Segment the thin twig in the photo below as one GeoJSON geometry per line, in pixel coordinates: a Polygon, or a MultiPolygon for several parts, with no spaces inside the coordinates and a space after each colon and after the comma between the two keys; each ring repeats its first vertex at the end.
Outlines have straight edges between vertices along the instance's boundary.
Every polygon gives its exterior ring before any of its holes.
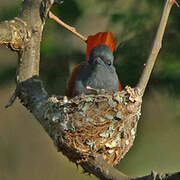
{"type": "Polygon", "coordinates": [[[161,19],[156,35],[153,45],[152,49],[148,58],[147,61],[146,65],[140,78],[139,82],[136,87],[139,88],[140,91],[143,97],[144,92],[150,77],[153,67],[160,49],[162,44],[162,40],[164,33],[167,22],[170,13],[171,7],[172,9],[173,4],[176,4],[176,1],[174,0],[166,0],[166,1],[163,12],[161,19]]]}
{"type": "Polygon", "coordinates": [[[83,41],[86,42],[87,40],[88,39],[76,31],[77,30],[73,27],[68,25],[61,20],[50,11],[49,12],[49,18],[52,19],[62,26],[66,29],[70,31],[79,38],[83,41]]]}
{"type": "MultiPolygon", "coordinates": [[[[40,50],[40,45],[43,27],[42,20],[39,15],[39,10],[42,9],[42,0],[38,0],[34,1],[24,0],[21,15],[23,19],[31,29],[29,30],[33,31],[34,29],[37,31],[32,37],[30,41],[24,49],[23,48],[24,52],[19,54],[19,62],[20,60],[19,67],[21,64],[21,68],[19,68],[21,81],[18,86],[20,89],[20,93],[19,97],[29,110],[31,110],[34,115],[39,121],[45,129],[52,128],[52,131],[47,131],[52,138],[54,142],[58,139],[58,143],[56,143],[56,146],[59,146],[61,139],[59,139],[61,130],[55,134],[60,127],[55,128],[51,122],[51,127],[47,126],[47,119],[45,119],[45,113],[47,113],[47,103],[48,95],[46,91],[44,90],[42,82],[40,81],[38,77],[32,77],[35,73],[36,75],[39,70],[40,50]],[[31,67],[32,61],[34,65],[31,67]],[[24,63],[24,61],[27,62],[28,63],[24,63]],[[32,78],[28,78],[31,76],[32,78]]],[[[127,178],[121,172],[120,176],[118,171],[113,168],[108,168],[110,166],[96,158],[97,162],[90,162],[91,164],[85,169],[89,169],[91,173],[96,175],[97,171],[102,171],[102,179],[114,179],[112,180],[122,179],[121,177],[127,178]],[[110,178],[106,177],[110,175],[110,178]]],[[[176,173],[176,174],[168,179],[179,179],[180,173],[176,173]]],[[[7,33],[5,32],[3,27],[3,31],[0,29],[0,35],[7,37],[7,33]]],[[[153,179],[147,176],[142,179],[153,179]]],[[[174,1],[167,0],[167,2],[173,3],[174,1]]],[[[143,88],[140,83],[139,87],[143,88]]],[[[83,168],[86,164],[82,164],[83,168]]],[[[49,6],[45,6],[46,9],[49,6]]],[[[88,163],[87,161],[83,163],[88,163]]],[[[62,149],[63,147],[58,148],[62,149]]],[[[47,0],[47,4],[49,1],[47,0]]],[[[12,99],[14,99],[14,95],[12,99]]]]}

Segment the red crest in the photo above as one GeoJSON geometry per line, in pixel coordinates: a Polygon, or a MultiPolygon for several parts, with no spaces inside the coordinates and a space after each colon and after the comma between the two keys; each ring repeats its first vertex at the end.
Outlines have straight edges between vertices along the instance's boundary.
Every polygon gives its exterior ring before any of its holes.
{"type": "Polygon", "coordinates": [[[87,61],[89,58],[90,53],[93,47],[94,47],[99,44],[105,44],[110,47],[110,48],[113,53],[116,43],[111,32],[101,32],[97,33],[98,34],[88,36],[87,43],[86,58],[87,61]]]}

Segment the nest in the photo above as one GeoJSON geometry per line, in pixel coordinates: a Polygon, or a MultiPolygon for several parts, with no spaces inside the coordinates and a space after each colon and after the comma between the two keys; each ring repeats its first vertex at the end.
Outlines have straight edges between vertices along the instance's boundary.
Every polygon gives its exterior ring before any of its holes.
{"type": "Polygon", "coordinates": [[[48,101],[48,110],[46,113],[45,117],[47,120],[47,124],[46,131],[49,127],[53,128],[53,135],[51,132],[51,137],[56,140],[55,142],[59,149],[61,151],[72,161],[78,163],[85,161],[92,157],[96,154],[100,154],[109,164],[115,165],[119,160],[123,158],[133,144],[135,137],[138,122],[140,115],[142,99],[137,89],[131,88],[127,86],[123,91],[114,93],[104,93],[93,95],[82,95],[69,100],[65,99],[62,97],[58,98],[54,96],[50,97],[48,101]],[[67,148],[61,148],[62,143],[67,148]]]}

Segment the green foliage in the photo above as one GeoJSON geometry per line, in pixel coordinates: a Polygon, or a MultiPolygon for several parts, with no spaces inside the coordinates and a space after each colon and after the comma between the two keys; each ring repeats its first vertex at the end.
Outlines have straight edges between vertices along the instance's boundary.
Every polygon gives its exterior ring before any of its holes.
{"type": "Polygon", "coordinates": [[[3,7],[3,10],[1,7],[0,14],[0,21],[11,19],[15,17],[17,17],[18,14],[20,9],[21,4],[21,0],[15,0],[15,2],[9,2],[12,3],[10,7],[8,6],[3,7]]]}
{"type": "Polygon", "coordinates": [[[3,68],[0,68],[0,85],[1,87],[6,85],[10,82],[12,82],[12,79],[15,80],[16,68],[15,66],[3,66],[3,68]]]}
{"type": "MultiPolygon", "coordinates": [[[[122,1],[115,0],[110,3],[107,1],[85,1],[66,0],[62,5],[55,5],[52,9],[53,12],[64,21],[69,24],[76,27],[80,31],[93,21],[101,22],[101,19],[105,18],[107,22],[107,28],[102,29],[102,31],[108,30],[113,32],[118,43],[115,54],[115,62],[118,74],[123,85],[129,84],[135,86],[139,79],[144,65],[149,53],[161,15],[163,3],[160,1],[152,0],[128,2],[126,4],[122,1]],[[92,21],[91,16],[98,17],[92,21]]],[[[51,20],[48,20],[46,24],[41,47],[41,55],[42,59],[41,64],[41,76],[47,81],[47,85],[51,90],[56,92],[60,90],[63,94],[66,85],[65,81],[68,79],[68,75],[70,72],[69,64],[80,62],[84,60],[85,56],[85,50],[81,52],[82,47],[75,45],[80,42],[74,36],[51,20]]],[[[159,84],[159,86],[170,84],[171,89],[176,89],[175,93],[180,94],[179,78],[180,70],[179,59],[180,53],[179,49],[180,43],[180,31],[179,33],[180,23],[179,19],[180,17],[179,8],[174,7],[170,17],[163,42],[163,46],[151,78],[151,86],[159,84]]],[[[17,1],[16,6],[2,8],[4,9],[0,11],[1,20],[12,18],[12,17],[17,15],[19,9],[20,1],[17,1]]],[[[10,74],[8,69],[6,68],[0,71],[1,77],[5,74],[10,74]]],[[[93,30],[93,32],[99,32],[95,30],[100,28],[96,26],[90,26],[93,30]]],[[[3,78],[4,82],[6,78],[3,78]]]]}
{"type": "MultiPolygon", "coordinates": [[[[180,13],[179,8],[173,7],[167,26],[160,53],[148,84],[143,103],[143,114],[141,119],[135,144],[129,153],[120,163],[120,170],[130,175],[141,175],[150,172],[152,169],[161,171],[162,169],[169,172],[179,170],[179,158],[178,153],[180,149],[177,138],[179,135],[179,118],[180,74],[180,13]],[[151,90],[150,97],[147,96],[147,90],[151,90]],[[175,98],[166,97],[166,92],[175,98]],[[153,94],[152,90],[160,92],[153,94]]],[[[87,36],[100,31],[110,31],[114,34],[117,41],[117,45],[115,55],[115,65],[121,82],[123,86],[127,85],[136,86],[151,48],[153,41],[160,19],[163,6],[164,0],[80,0],[65,0],[63,4],[53,6],[52,11],[66,23],[75,27],[81,33],[87,36]]],[[[22,116],[19,111],[22,107],[14,112],[8,113],[16,107],[11,108],[13,109],[8,110],[6,116],[2,116],[5,111],[1,112],[1,137],[7,142],[12,138],[12,146],[8,146],[0,141],[2,161],[0,167],[0,171],[8,172],[4,176],[9,175],[10,179],[28,178],[35,179],[63,179],[63,173],[70,175],[69,170],[62,172],[66,161],[69,167],[69,161],[62,160],[62,165],[58,164],[60,159],[54,147],[48,151],[46,151],[50,146],[45,143],[39,138],[43,131],[29,123],[36,123],[28,117],[26,118],[27,112],[22,116]],[[53,148],[54,152],[52,161],[49,155],[53,148]],[[13,116],[11,121],[7,121],[10,114],[13,116]],[[16,176],[11,172],[19,170],[16,176]],[[19,145],[19,153],[14,149],[19,145]],[[18,118],[15,120],[16,113],[18,118]],[[37,134],[34,133],[36,128],[37,134]],[[20,134],[24,131],[24,135],[20,134]]],[[[58,25],[54,21],[47,19],[42,39],[41,50],[41,57],[40,74],[49,93],[64,94],[67,80],[73,65],[85,60],[85,45],[78,39],[69,32],[58,25]]],[[[16,69],[15,65],[12,65],[12,57],[8,58],[9,54],[5,51],[4,56],[1,50],[0,57],[0,87],[7,86],[4,92],[8,93],[3,103],[4,94],[1,94],[1,109],[6,104],[11,93],[8,86],[13,79],[14,80],[16,69]]],[[[17,16],[20,9],[21,0],[2,0],[0,10],[0,20],[2,21],[17,16]]],[[[74,174],[81,174],[75,170],[74,174]]],[[[89,178],[82,175],[83,179],[89,178]]]]}
{"type": "Polygon", "coordinates": [[[74,0],[68,0],[64,1],[62,4],[58,5],[55,5],[52,9],[52,10],[58,17],[62,18],[65,22],[70,23],[74,22],[78,17],[80,17],[82,12],[81,11],[76,1],[74,0]]]}

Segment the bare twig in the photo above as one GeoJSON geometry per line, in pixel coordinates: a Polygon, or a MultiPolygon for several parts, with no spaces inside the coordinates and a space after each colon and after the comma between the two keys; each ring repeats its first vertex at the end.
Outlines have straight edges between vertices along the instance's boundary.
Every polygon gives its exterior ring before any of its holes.
{"type": "MultiPolygon", "coordinates": [[[[63,141],[61,141],[61,127],[56,125],[56,121],[53,120],[53,123],[47,123],[47,108],[48,95],[43,86],[41,80],[37,76],[33,77],[33,75],[38,75],[39,73],[40,49],[40,45],[44,22],[43,24],[41,20],[46,18],[46,16],[40,18],[39,14],[45,15],[47,14],[38,12],[43,9],[46,13],[48,11],[46,3],[48,4],[51,1],[47,0],[38,0],[34,1],[30,0],[24,0],[20,17],[27,25],[30,29],[27,31],[25,28],[25,33],[29,31],[32,35],[26,46],[20,46],[19,61],[19,74],[18,72],[19,79],[16,92],[11,99],[12,103],[17,93],[23,104],[31,111],[47,132],[55,143],[58,150],[63,149],[67,150],[66,146],[62,145],[63,141]]],[[[152,70],[156,56],[159,51],[161,44],[162,37],[169,13],[173,3],[176,1],[171,0],[167,0],[165,8],[158,32],[156,38],[151,54],[148,60],[149,66],[148,63],[145,71],[144,69],[143,75],[137,87],[141,89],[143,94],[152,70]]],[[[101,159],[94,159],[91,161],[82,162],[81,164],[84,169],[102,179],[110,179],[114,180],[117,179],[121,180],[128,179],[130,178],[118,171],[114,168],[106,163],[101,159]]],[[[8,35],[5,31],[4,25],[0,24],[0,43],[12,43],[11,39],[12,38],[8,39],[8,35]]],[[[75,34],[85,42],[86,42],[86,38],[78,33],[72,27],[68,29],[75,34]]],[[[151,175],[143,178],[147,180],[152,179],[151,175]]],[[[175,178],[178,179],[179,177],[179,173],[177,173],[175,178]]],[[[53,109],[52,113],[56,113],[57,109],[53,109]]],[[[61,115],[59,110],[56,115],[61,115]]],[[[7,33],[11,34],[11,30],[7,33]]],[[[51,121],[52,122],[51,116],[49,117],[51,121]]],[[[61,25],[64,23],[60,23],[61,25]]],[[[67,28],[68,26],[64,26],[67,28]]],[[[52,15],[52,13],[49,14],[52,15]]]]}
{"type": "Polygon", "coordinates": [[[86,42],[87,38],[82,35],[76,31],[77,30],[73,27],[68,25],[61,20],[50,11],[49,12],[49,18],[52,19],[62,26],[66,29],[70,31],[79,38],[83,41],[86,42]]]}
{"type": "Polygon", "coordinates": [[[172,7],[176,2],[175,0],[167,0],[165,3],[164,9],[163,12],[156,36],[154,41],[152,49],[149,56],[147,60],[147,62],[140,79],[139,82],[136,87],[139,88],[139,89],[143,97],[144,92],[148,82],[154,65],[158,54],[162,44],[162,40],[164,33],[167,22],[170,12],[170,11],[172,7]]]}

